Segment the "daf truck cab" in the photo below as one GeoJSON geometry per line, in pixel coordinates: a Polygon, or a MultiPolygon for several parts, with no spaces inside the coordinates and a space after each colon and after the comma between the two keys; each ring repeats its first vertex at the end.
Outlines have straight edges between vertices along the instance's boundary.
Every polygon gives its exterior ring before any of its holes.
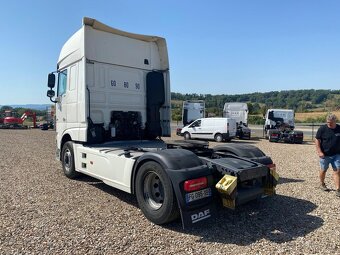
{"type": "MultiPolygon", "coordinates": [[[[183,127],[184,127],[190,124],[197,119],[206,117],[205,116],[205,104],[204,100],[185,100],[187,101],[183,101],[182,114],[182,121],[183,127]]],[[[180,127],[179,126],[176,130],[176,134],[180,136],[182,128],[180,127]]]]}
{"type": "Polygon", "coordinates": [[[182,120],[183,126],[185,126],[191,123],[195,120],[200,118],[204,118],[205,116],[205,102],[202,100],[188,100],[183,102],[182,115],[182,120]]]}
{"type": "Polygon", "coordinates": [[[231,102],[233,103],[225,103],[223,110],[223,117],[227,118],[231,118],[235,120],[236,122],[237,127],[237,131],[236,136],[240,139],[250,139],[251,137],[251,131],[249,127],[248,126],[248,107],[247,103],[231,102]]]}
{"type": "Polygon", "coordinates": [[[139,206],[145,217],[156,224],[165,224],[180,217],[184,228],[213,217],[216,212],[215,201],[221,201],[225,207],[231,208],[269,194],[274,194],[278,178],[273,161],[255,146],[224,146],[210,149],[207,143],[175,141],[166,143],[160,138],[171,136],[170,124],[171,116],[169,64],[166,41],[163,37],[135,34],[119,30],[106,25],[94,19],[85,17],[81,27],[62,47],[57,64],[57,70],[48,75],[48,89],[47,96],[55,103],[56,121],[56,154],[66,177],[74,179],[83,174],[94,177],[108,185],[136,196],[139,206]]]}
{"type": "Polygon", "coordinates": [[[294,119],[295,115],[293,109],[268,109],[265,116],[265,120],[264,131],[266,139],[269,139],[270,142],[280,142],[280,141],[292,143],[303,143],[303,131],[295,131],[295,124],[294,119]]]}

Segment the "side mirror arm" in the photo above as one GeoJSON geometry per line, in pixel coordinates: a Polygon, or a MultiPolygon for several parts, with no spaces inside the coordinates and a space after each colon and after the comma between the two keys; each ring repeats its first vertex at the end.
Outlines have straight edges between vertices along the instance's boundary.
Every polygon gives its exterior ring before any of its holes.
{"type": "Polygon", "coordinates": [[[53,97],[50,97],[50,101],[54,103],[58,103],[59,101],[57,97],[54,101],[52,98],[53,97]]]}
{"type": "Polygon", "coordinates": [[[59,102],[59,98],[58,97],[54,100],[52,99],[55,95],[55,90],[54,92],[52,88],[50,88],[47,92],[47,96],[49,97],[51,102],[55,103],[59,102]]]}

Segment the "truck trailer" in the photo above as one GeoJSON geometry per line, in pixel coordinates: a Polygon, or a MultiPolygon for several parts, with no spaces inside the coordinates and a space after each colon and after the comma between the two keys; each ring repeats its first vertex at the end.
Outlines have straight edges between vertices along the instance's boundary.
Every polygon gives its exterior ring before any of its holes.
{"type": "Polygon", "coordinates": [[[60,160],[65,176],[72,179],[84,174],[102,181],[108,185],[136,196],[140,208],[146,218],[156,224],[165,224],[181,217],[184,228],[213,217],[216,212],[217,204],[232,208],[258,198],[274,194],[278,178],[274,162],[256,147],[244,145],[225,145],[209,148],[208,143],[199,141],[178,141],[164,142],[160,137],[170,137],[171,133],[170,126],[171,116],[169,63],[166,42],[164,38],[125,32],[108,26],[94,19],[85,17],[81,28],[62,47],[57,65],[57,70],[48,75],[48,88],[47,95],[56,106],[56,158],[60,160]],[[57,83],[57,93],[53,90],[57,83]]]}

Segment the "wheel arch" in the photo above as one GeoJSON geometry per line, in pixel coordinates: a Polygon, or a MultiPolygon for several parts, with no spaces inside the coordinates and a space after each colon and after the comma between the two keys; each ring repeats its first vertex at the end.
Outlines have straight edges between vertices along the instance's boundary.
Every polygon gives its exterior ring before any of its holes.
{"type": "Polygon", "coordinates": [[[255,161],[264,165],[268,165],[273,163],[272,159],[268,156],[260,149],[252,145],[244,144],[226,144],[222,145],[216,146],[213,149],[216,154],[219,154],[223,156],[235,156],[245,158],[250,160],[255,161]]]}
{"type": "Polygon", "coordinates": [[[214,133],[214,139],[217,135],[221,135],[222,137],[222,132],[218,131],[214,133]]]}
{"type": "Polygon", "coordinates": [[[65,134],[64,134],[62,138],[60,143],[60,147],[59,160],[61,160],[61,152],[63,147],[66,142],[71,141],[72,141],[71,135],[67,133],[65,134]]]}
{"type": "Polygon", "coordinates": [[[265,153],[263,151],[256,147],[252,145],[244,144],[226,144],[222,145],[219,145],[214,147],[213,150],[216,152],[224,152],[228,153],[241,157],[248,157],[246,158],[253,157],[260,157],[265,156],[265,153]]]}
{"type": "Polygon", "coordinates": [[[156,163],[160,164],[163,169],[167,174],[172,182],[173,181],[172,176],[168,171],[179,170],[186,168],[191,168],[203,165],[203,162],[199,159],[197,155],[190,151],[182,149],[168,149],[163,151],[155,152],[148,152],[142,155],[135,163],[132,171],[131,180],[131,193],[135,195],[136,176],[138,171],[142,165],[150,161],[156,162],[156,163]]]}
{"type": "Polygon", "coordinates": [[[183,134],[184,139],[188,139],[185,137],[189,137],[187,138],[189,139],[193,138],[191,137],[191,133],[189,131],[185,131],[183,134]]]}

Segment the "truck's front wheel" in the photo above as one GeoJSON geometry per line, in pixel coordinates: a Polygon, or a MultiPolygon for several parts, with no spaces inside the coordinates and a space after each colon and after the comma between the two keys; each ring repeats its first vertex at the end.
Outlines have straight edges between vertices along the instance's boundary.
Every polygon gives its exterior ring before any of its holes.
{"type": "Polygon", "coordinates": [[[79,176],[81,174],[75,170],[75,163],[74,158],[73,143],[70,141],[69,141],[65,143],[62,149],[62,155],[61,160],[62,158],[62,164],[64,175],[71,179],[73,179],[79,176]]]}
{"type": "Polygon", "coordinates": [[[136,180],[136,195],[139,206],[146,218],[156,224],[164,224],[174,220],[179,216],[179,212],[175,196],[170,179],[161,166],[155,162],[151,161],[143,164],[140,168],[137,173],[136,180]]]}

